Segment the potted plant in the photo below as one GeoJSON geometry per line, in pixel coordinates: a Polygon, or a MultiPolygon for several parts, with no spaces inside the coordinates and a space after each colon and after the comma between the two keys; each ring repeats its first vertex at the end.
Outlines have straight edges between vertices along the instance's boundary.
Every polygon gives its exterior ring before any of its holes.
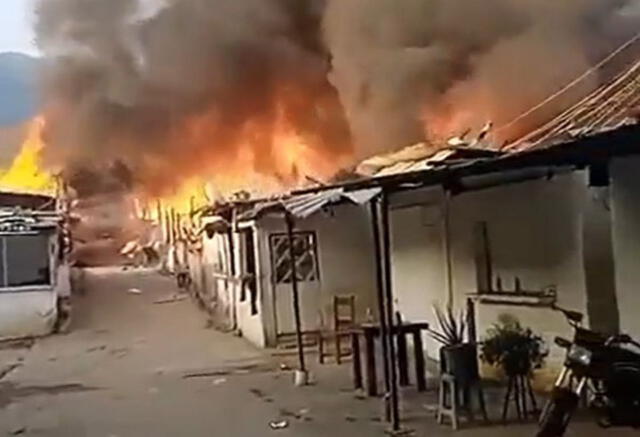
{"type": "Polygon", "coordinates": [[[445,310],[436,305],[434,311],[439,327],[439,331],[429,329],[428,332],[432,338],[441,344],[440,355],[440,362],[441,372],[453,375],[456,379],[462,383],[474,380],[478,378],[478,371],[477,354],[475,345],[465,341],[466,315],[464,311],[456,314],[452,307],[448,306],[445,310]]]}
{"type": "Polygon", "coordinates": [[[508,377],[529,376],[533,370],[542,367],[548,354],[548,350],[542,337],[533,333],[531,329],[523,327],[517,319],[510,315],[504,314],[499,317],[497,322],[487,331],[487,336],[483,342],[481,350],[481,359],[491,365],[501,368],[508,377]]]}

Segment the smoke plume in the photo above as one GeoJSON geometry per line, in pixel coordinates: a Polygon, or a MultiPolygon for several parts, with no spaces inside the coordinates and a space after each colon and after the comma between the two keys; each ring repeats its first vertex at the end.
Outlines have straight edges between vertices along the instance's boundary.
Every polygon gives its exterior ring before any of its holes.
{"type": "MultiPolygon", "coordinates": [[[[193,175],[206,175],[220,181],[222,176],[247,180],[248,172],[269,174],[285,181],[301,174],[326,176],[348,161],[425,139],[455,134],[466,128],[478,128],[490,119],[499,126],[549,96],[629,39],[640,27],[640,0],[287,0],[39,0],[37,27],[38,43],[49,60],[45,84],[51,160],[73,167],[119,160],[148,189],[160,192],[193,175]]],[[[500,141],[526,132],[611,76],[612,71],[603,70],[510,130],[501,132],[500,141]]],[[[616,58],[619,69],[628,59],[616,58]]]]}
{"type": "Polygon", "coordinates": [[[39,3],[37,31],[39,45],[45,53],[52,53],[46,82],[51,159],[78,166],[120,159],[149,189],[162,193],[179,181],[200,173],[215,178],[226,174],[244,180],[252,171],[286,179],[297,175],[305,164],[333,171],[335,163],[351,153],[351,140],[336,92],[327,79],[329,64],[320,36],[321,7],[319,3],[290,0],[176,0],[168,2],[151,15],[135,0],[46,0],[39,3]],[[291,143],[282,150],[283,142],[291,143]]]}
{"type": "MultiPolygon", "coordinates": [[[[332,81],[338,89],[355,138],[359,146],[371,151],[381,151],[390,147],[422,140],[426,134],[435,137],[457,134],[468,128],[479,128],[489,120],[499,126],[540,102],[585,71],[633,35],[640,26],[640,0],[571,0],[559,1],[537,0],[329,0],[324,22],[325,38],[333,59],[332,81]]],[[[503,139],[523,133],[539,124],[611,75],[609,71],[590,79],[509,131],[501,133],[503,139]]]]}

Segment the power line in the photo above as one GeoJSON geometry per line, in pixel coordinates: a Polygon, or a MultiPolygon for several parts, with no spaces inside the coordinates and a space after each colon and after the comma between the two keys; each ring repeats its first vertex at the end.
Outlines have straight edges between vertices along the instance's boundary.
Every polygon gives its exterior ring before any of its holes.
{"type": "Polygon", "coordinates": [[[506,130],[556,99],[602,68],[621,53],[640,40],[640,32],[633,37],[603,59],[597,64],[590,68],[581,75],[565,86],[541,102],[495,130],[494,133],[506,130]]]}

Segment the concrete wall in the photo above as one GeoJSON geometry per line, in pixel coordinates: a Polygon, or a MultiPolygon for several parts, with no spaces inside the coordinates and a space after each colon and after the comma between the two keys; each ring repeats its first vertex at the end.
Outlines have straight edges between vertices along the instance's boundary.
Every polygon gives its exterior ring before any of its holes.
{"type": "Polygon", "coordinates": [[[614,250],[616,286],[620,313],[620,330],[640,339],[640,318],[637,313],[640,305],[640,157],[614,159],[610,167],[612,184],[611,189],[611,206],[613,218],[613,246],[614,250]]]}
{"type": "MultiPolygon", "coordinates": [[[[465,304],[467,294],[477,292],[474,231],[480,221],[487,224],[493,262],[494,276],[500,276],[505,288],[513,288],[514,277],[520,277],[524,288],[535,290],[554,285],[559,293],[559,305],[586,312],[585,281],[582,256],[581,216],[585,193],[584,175],[578,173],[545,180],[525,182],[465,193],[452,199],[450,207],[450,227],[453,274],[454,303],[459,309],[465,304]]],[[[392,228],[394,289],[400,310],[407,319],[434,322],[432,302],[445,303],[447,299],[443,244],[444,215],[441,195],[431,190],[397,196],[393,199],[392,228]]],[[[478,334],[481,338],[501,313],[513,314],[525,325],[544,335],[550,346],[554,335],[570,335],[571,331],[562,316],[547,309],[486,305],[477,305],[478,334]]],[[[437,359],[437,345],[431,342],[427,344],[428,355],[437,359]]],[[[551,346],[555,360],[559,360],[562,353],[551,346]]]]}
{"type": "Polygon", "coordinates": [[[71,288],[70,281],[69,266],[65,263],[61,264],[55,260],[58,253],[57,246],[57,237],[54,233],[50,239],[51,275],[53,283],[49,286],[31,287],[22,287],[18,289],[6,289],[0,290],[0,340],[26,337],[47,335],[52,332],[57,318],[57,303],[58,297],[69,297],[71,288]]]}
{"type": "MultiPolygon", "coordinates": [[[[319,281],[300,283],[301,316],[304,331],[317,329],[322,325],[330,327],[332,316],[332,302],[335,295],[356,295],[357,318],[363,322],[369,308],[375,317],[376,311],[375,291],[376,287],[374,254],[369,213],[365,206],[341,205],[332,207],[329,212],[318,213],[310,218],[296,221],[296,231],[316,231],[319,274],[319,281]]],[[[290,284],[272,285],[271,262],[269,250],[269,234],[286,232],[283,218],[271,216],[261,219],[258,225],[259,235],[261,301],[265,308],[263,319],[269,343],[273,342],[275,336],[280,333],[290,333],[294,330],[292,305],[290,284]]]]}
{"type": "Polygon", "coordinates": [[[57,294],[52,290],[44,290],[42,291],[35,291],[15,293],[0,293],[0,339],[8,339],[35,336],[42,336],[51,333],[55,323],[57,315],[56,305],[57,299],[57,294]]]}

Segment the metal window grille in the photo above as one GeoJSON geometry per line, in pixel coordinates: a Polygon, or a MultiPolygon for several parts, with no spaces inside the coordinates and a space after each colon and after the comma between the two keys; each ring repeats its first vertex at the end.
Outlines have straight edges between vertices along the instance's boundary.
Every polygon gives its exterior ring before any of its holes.
{"type": "MultiPolygon", "coordinates": [[[[296,263],[297,281],[304,282],[316,281],[319,279],[317,257],[317,238],[314,232],[304,231],[306,232],[295,232],[293,236],[293,246],[296,263]]],[[[290,283],[292,279],[292,275],[291,262],[289,248],[289,240],[287,234],[272,234],[270,237],[270,247],[273,279],[276,284],[286,283],[290,283]]]]}

